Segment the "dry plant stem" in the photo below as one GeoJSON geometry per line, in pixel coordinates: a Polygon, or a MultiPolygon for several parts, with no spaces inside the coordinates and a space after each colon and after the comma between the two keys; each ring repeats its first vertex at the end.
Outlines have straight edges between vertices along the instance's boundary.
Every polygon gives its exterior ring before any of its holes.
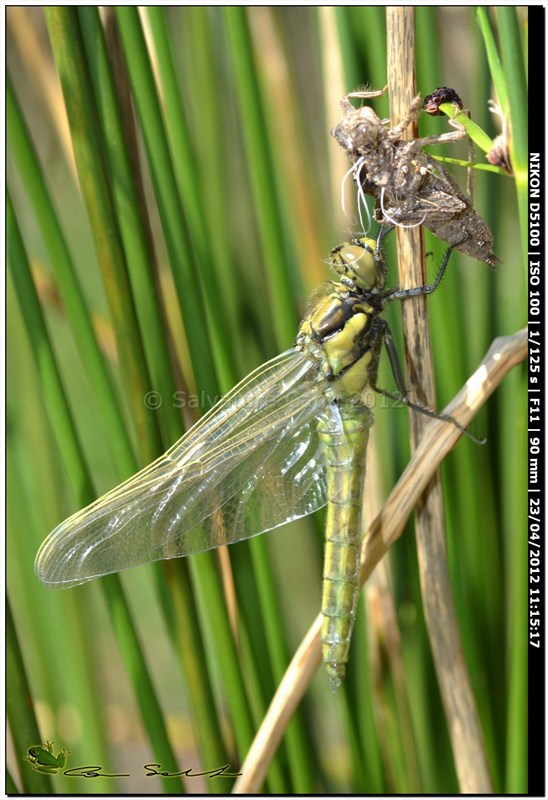
{"type": "MultiPolygon", "coordinates": [[[[481,727],[471,687],[456,616],[447,563],[445,521],[441,476],[436,472],[417,505],[415,516],[415,526],[423,606],[439,685],[447,719],[460,789],[464,793],[483,793],[492,791],[481,727]]],[[[414,9],[410,7],[388,7],[387,12],[387,40],[388,80],[393,126],[404,115],[416,93],[414,66],[415,62],[414,9]]],[[[402,309],[407,379],[411,397],[420,403],[432,408],[436,408],[431,347],[425,296],[403,303],[402,309]]],[[[418,229],[398,228],[398,239],[400,274],[402,288],[425,284],[423,238],[418,229]]],[[[411,447],[416,447],[425,424],[425,418],[411,411],[411,447]]],[[[409,127],[406,136],[419,135],[409,127]]]]}
{"type": "MultiPolygon", "coordinates": [[[[420,443],[401,477],[381,511],[367,531],[364,542],[360,580],[362,585],[389,548],[399,537],[413,508],[441,462],[457,442],[462,434],[454,425],[432,419],[428,424],[420,443]]],[[[234,793],[254,793],[260,790],[270,763],[274,756],[284,731],[320,662],[321,656],[320,638],[321,616],[318,616],[301,643],[281,682],[241,769],[242,775],[234,786],[234,793]]],[[[444,409],[444,413],[452,415],[461,425],[467,426],[482,406],[511,369],[527,357],[527,328],[513,335],[496,339],[478,368],[452,402],[444,409]]]]}

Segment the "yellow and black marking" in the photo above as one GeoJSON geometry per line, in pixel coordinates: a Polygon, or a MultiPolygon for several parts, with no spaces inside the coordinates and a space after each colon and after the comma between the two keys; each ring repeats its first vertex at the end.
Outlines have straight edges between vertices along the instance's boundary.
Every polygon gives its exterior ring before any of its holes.
{"type": "Polygon", "coordinates": [[[323,287],[321,293],[314,297],[311,309],[301,324],[296,343],[297,348],[310,352],[319,360],[319,377],[325,379],[330,385],[326,389],[333,399],[342,400],[347,399],[356,405],[364,389],[371,383],[375,383],[385,324],[379,319],[386,301],[380,291],[384,285],[385,273],[384,263],[376,253],[374,240],[363,238],[337,246],[332,252],[328,263],[341,275],[340,283],[331,282],[323,287]]]}

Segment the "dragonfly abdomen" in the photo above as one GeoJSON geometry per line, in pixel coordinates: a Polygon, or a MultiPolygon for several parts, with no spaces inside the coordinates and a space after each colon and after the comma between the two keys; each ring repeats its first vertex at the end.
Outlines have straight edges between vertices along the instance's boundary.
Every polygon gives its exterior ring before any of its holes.
{"type": "Polygon", "coordinates": [[[361,544],[361,520],[363,481],[369,428],[372,422],[372,414],[364,405],[347,403],[335,407],[341,418],[336,433],[327,416],[321,418],[318,425],[319,438],[324,449],[324,456],[327,469],[327,515],[322,606],[323,623],[322,628],[322,654],[331,686],[335,689],[339,687],[344,677],[359,592],[359,583],[361,544]]]}

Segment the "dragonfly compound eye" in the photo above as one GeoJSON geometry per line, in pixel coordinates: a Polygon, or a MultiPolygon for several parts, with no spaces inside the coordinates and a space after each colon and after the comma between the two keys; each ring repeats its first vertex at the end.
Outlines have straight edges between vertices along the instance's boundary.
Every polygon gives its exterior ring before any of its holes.
{"type": "Polygon", "coordinates": [[[358,242],[346,244],[339,250],[338,256],[340,260],[337,270],[351,279],[359,288],[366,289],[371,289],[377,284],[378,280],[375,256],[375,242],[372,240],[362,239],[358,242]]]}

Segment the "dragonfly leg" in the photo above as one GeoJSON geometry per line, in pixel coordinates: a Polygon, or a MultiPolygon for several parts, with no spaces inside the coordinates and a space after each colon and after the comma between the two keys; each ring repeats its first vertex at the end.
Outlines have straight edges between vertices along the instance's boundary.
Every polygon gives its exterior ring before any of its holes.
{"type": "Polygon", "coordinates": [[[404,133],[412,122],[418,120],[423,104],[420,96],[416,96],[411,103],[408,110],[402,120],[395,126],[388,131],[388,136],[391,141],[399,141],[404,133]]]}
{"type": "Polygon", "coordinates": [[[427,145],[435,145],[454,142],[460,140],[466,136],[466,130],[458,123],[454,122],[453,125],[458,129],[442,134],[423,137],[413,140],[413,150],[418,150],[427,145]]]}
{"type": "Polygon", "coordinates": [[[375,392],[388,398],[402,403],[417,412],[429,417],[449,423],[454,425],[464,434],[477,444],[481,445],[486,443],[486,439],[479,439],[468,431],[455,419],[451,416],[431,409],[427,407],[413,402],[409,397],[405,385],[402,371],[397,352],[388,323],[383,320],[384,334],[384,342],[390,363],[395,382],[398,390],[397,394],[380,388],[376,385],[376,381],[372,380],[370,382],[371,387],[375,392]]]}
{"type": "Polygon", "coordinates": [[[356,110],[350,101],[350,99],[370,99],[379,97],[386,93],[388,89],[387,84],[383,89],[377,90],[357,90],[346,95],[341,101],[341,105],[345,113],[351,113],[356,110]]]}
{"type": "Polygon", "coordinates": [[[419,287],[407,289],[401,289],[397,288],[389,290],[383,296],[386,301],[399,300],[431,294],[437,289],[445,273],[452,250],[463,242],[459,242],[448,247],[445,253],[437,275],[433,283],[419,287]]]}

